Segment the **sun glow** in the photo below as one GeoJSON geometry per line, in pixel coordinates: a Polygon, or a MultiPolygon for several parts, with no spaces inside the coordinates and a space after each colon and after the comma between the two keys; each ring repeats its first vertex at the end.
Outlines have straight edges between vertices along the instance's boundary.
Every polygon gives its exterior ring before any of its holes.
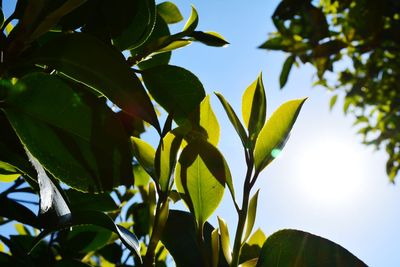
{"type": "Polygon", "coordinates": [[[300,152],[296,164],[295,171],[299,185],[298,189],[302,191],[311,201],[321,201],[331,204],[339,204],[349,202],[362,191],[363,183],[363,163],[361,151],[357,150],[356,144],[333,138],[324,138],[326,139],[314,140],[311,145],[300,152]]]}

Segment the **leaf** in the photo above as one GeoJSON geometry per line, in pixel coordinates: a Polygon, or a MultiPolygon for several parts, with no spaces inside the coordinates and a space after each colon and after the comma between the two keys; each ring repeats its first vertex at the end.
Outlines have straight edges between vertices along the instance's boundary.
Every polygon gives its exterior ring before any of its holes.
{"type": "Polygon", "coordinates": [[[10,199],[6,196],[0,195],[0,205],[1,207],[0,212],[0,216],[3,217],[23,223],[23,224],[32,226],[38,229],[42,228],[41,227],[38,220],[37,216],[29,209],[15,201],[10,199]]]}
{"type": "Polygon", "coordinates": [[[267,104],[266,99],[264,87],[262,79],[262,73],[258,77],[246,90],[243,95],[242,100],[242,116],[249,133],[249,137],[253,145],[259,133],[265,122],[267,104]]]}
{"type": "Polygon", "coordinates": [[[155,169],[156,177],[158,177],[158,183],[160,186],[162,192],[168,192],[172,183],[170,180],[172,174],[174,170],[177,159],[177,155],[182,141],[182,137],[170,131],[164,137],[160,143],[157,149],[155,156],[155,169]]]}
{"type": "Polygon", "coordinates": [[[282,89],[285,85],[286,83],[290,72],[293,64],[295,61],[296,57],[294,56],[288,56],[284,63],[280,76],[280,88],[282,89]]]}
{"type": "Polygon", "coordinates": [[[192,7],[191,14],[182,31],[182,33],[186,34],[187,35],[191,34],[196,28],[198,24],[198,15],[197,11],[193,5],[192,7]]]}
{"type": "Polygon", "coordinates": [[[212,232],[211,237],[211,248],[212,254],[211,252],[212,267],[216,267],[218,266],[219,254],[219,238],[218,229],[214,229],[212,232]]]}
{"type": "Polygon", "coordinates": [[[157,11],[158,13],[168,24],[172,24],[180,22],[183,18],[178,8],[174,3],[167,1],[165,2],[163,2],[157,5],[157,11]]]}
{"type": "Polygon", "coordinates": [[[0,10],[0,27],[3,27],[4,21],[4,15],[1,7],[0,10]]]}
{"type": "Polygon", "coordinates": [[[195,31],[189,35],[195,39],[195,40],[200,42],[204,44],[209,46],[222,47],[227,46],[229,43],[218,33],[214,32],[210,32],[195,31]]]}
{"type": "Polygon", "coordinates": [[[239,267],[255,267],[258,261],[258,258],[254,258],[252,259],[247,261],[242,263],[242,264],[239,265],[239,267]]]}
{"type": "MultiPolygon", "coordinates": [[[[192,214],[187,212],[176,210],[170,210],[167,222],[165,226],[161,240],[164,245],[170,253],[174,260],[177,267],[201,267],[205,266],[197,240],[196,229],[196,221],[192,214]]],[[[210,253],[209,256],[211,256],[211,234],[214,229],[207,221],[204,226],[204,242],[206,249],[206,251],[210,253]]],[[[220,256],[219,267],[227,267],[228,265],[222,261],[223,257],[220,256]]]]}
{"type": "Polygon", "coordinates": [[[285,229],[275,233],[267,239],[262,248],[258,262],[256,266],[259,267],[275,266],[279,267],[284,266],[340,266],[367,266],[347,250],[339,245],[329,240],[312,234],[296,230],[285,229]]]}
{"type": "Polygon", "coordinates": [[[337,101],[338,95],[335,95],[331,97],[329,104],[329,109],[332,110],[337,101]]]}
{"type": "Polygon", "coordinates": [[[248,214],[246,224],[246,229],[243,241],[246,241],[250,235],[252,231],[255,221],[257,210],[257,204],[258,200],[259,190],[257,190],[257,191],[254,195],[250,200],[249,206],[248,209],[248,214]]]}
{"type": "Polygon", "coordinates": [[[135,186],[145,186],[149,183],[150,179],[150,177],[149,175],[140,164],[135,164],[133,165],[133,169],[135,180],[135,186]]]}
{"type": "Polygon", "coordinates": [[[221,240],[221,246],[223,254],[228,264],[231,264],[232,260],[232,250],[230,246],[230,239],[229,234],[228,227],[226,223],[223,219],[218,216],[218,222],[220,230],[221,240]]]}
{"type": "Polygon", "coordinates": [[[65,192],[70,202],[70,207],[73,211],[76,210],[84,210],[109,211],[113,211],[118,210],[118,206],[110,195],[111,194],[105,193],[95,194],[85,193],[71,189],[65,190],[65,192]]]}
{"type": "Polygon", "coordinates": [[[288,137],[303,104],[307,98],[292,100],[281,105],[272,115],[262,129],[256,141],[254,154],[255,166],[256,172],[261,172],[276,156],[274,149],[281,150],[283,145],[288,137]]]}
{"type": "Polygon", "coordinates": [[[259,257],[261,249],[266,239],[265,235],[261,229],[257,229],[249,239],[243,244],[240,255],[240,262],[246,262],[252,259],[257,258],[259,257]]]}
{"type": "Polygon", "coordinates": [[[138,7],[134,18],[126,29],[117,37],[113,39],[113,44],[122,51],[125,50],[131,50],[141,46],[147,41],[153,30],[155,26],[156,20],[156,6],[154,0],[141,0],[137,1],[138,7]]]}
{"type": "Polygon", "coordinates": [[[248,138],[246,132],[246,131],[243,126],[232,107],[231,106],[220,93],[215,93],[224,108],[225,111],[231,123],[235,129],[239,136],[241,140],[244,147],[248,147],[247,142],[248,144],[248,138]]]}
{"type": "Polygon", "coordinates": [[[81,253],[89,253],[97,250],[105,246],[110,240],[112,236],[112,232],[102,227],[91,225],[83,225],[81,226],[75,226],[66,234],[66,238],[60,242],[60,246],[63,247],[63,250],[70,251],[75,251],[81,253]]]}
{"type": "Polygon", "coordinates": [[[18,174],[0,174],[0,182],[4,182],[7,183],[15,181],[17,178],[21,176],[21,175],[17,173],[18,174]]]}
{"type": "Polygon", "coordinates": [[[146,171],[151,177],[155,177],[154,161],[155,155],[155,151],[153,147],[149,144],[142,140],[136,137],[131,137],[133,152],[136,158],[140,164],[146,171]]]}
{"type": "Polygon", "coordinates": [[[35,63],[48,65],[69,77],[82,83],[105,96],[124,111],[132,116],[136,116],[150,123],[158,130],[160,127],[152,104],[141,83],[129,66],[126,62],[124,56],[101,41],[90,35],[81,33],[76,33],[72,34],[64,34],[58,37],[52,39],[39,49],[39,52],[31,59],[35,63]]]}
{"type": "Polygon", "coordinates": [[[177,188],[179,193],[184,196],[183,198],[191,211],[195,216],[199,226],[202,227],[206,220],[214,211],[217,207],[223,196],[227,173],[222,154],[213,146],[209,143],[201,139],[198,139],[189,143],[183,150],[180,156],[175,172],[175,179],[177,188]]]}
{"type": "Polygon", "coordinates": [[[109,230],[117,234],[121,240],[124,245],[140,259],[140,249],[139,242],[136,236],[131,232],[127,229],[120,225],[116,225],[111,218],[107,215],[101,212],[95,211],[74,211],[70,216],[62,218],[63,219],[57,225],[53,225],[49,228],[43,230],[35,239],[33,243],[31,252],[40,241],[41,240],[51,233],[54,232],[71,227],[81,225],[93,225],[101,227],[109,230]]]}
{"type": "Polygon", "coordinates": [[[156,67],[144,70],[142,74],[143,80],[147,88],[156,101],[169,113],[173,115],[174,119],[178,124],[187,118],[188,114],[194,111],[197,106],[198,106],[205,96],[205,92],[203,86],[197,77],[187,70],[180,67],[169,65],[161,65],[156,67]]]}
{"type": "Polygon", "coordinates": [[[129,148],[129,139],[114,113],[101,100],[86,92],[76,92],[67,84],[55,76],[39,73],[32,73],[20,79],[18,83],[24,85],[24,89],[11,91],[6,100],[5,112],[13,127],[24,145],[29,151],[50,173],[70,186],[79,190],[101,192],[122,184],[133,184],[131,160],[131,152],[129,148]],[[45,142],[38,142],[38,140],[45,140],[45,142]]]}

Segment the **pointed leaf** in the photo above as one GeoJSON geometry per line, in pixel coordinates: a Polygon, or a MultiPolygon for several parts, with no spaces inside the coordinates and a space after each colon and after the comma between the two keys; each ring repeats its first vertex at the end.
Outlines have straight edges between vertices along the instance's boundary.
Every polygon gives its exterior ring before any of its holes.
{"type": "Polygon", "coordinates": [[[218,217],[218,221],[220,230],[221,240],[221,247],[226,260],[228,264],[231,264],[232,260],[232,251],[230,245],[230,239],[229,234],[228,227],[226,223],[222,218],[218,217]]]}
{"type": "Polygon", "coordinates": [[[218,267],[219,255],[219,238],[218,229],[214,229],[212,232],[211,237],[211,248],[212,254],[211,252],[212,267],[218,267]]]}
{"type": "Polygon", "coordinates": [[[224,108],[225,111],[231,123],[234,127],[240,138],[244,147],[248,147],[247,142],[248,144],[248,138],[246,132],[246,131],[243,126],[232,107],[231,106],[220,93],[215,93],[224,108]]]}
{"type": "Polygon", "coordinates": [[[242,100],[242,116],[249,133],[249,137],[253,145],[259,133],[265,122],[267,104],[266,99],[264,87],[262,79],[262,73],[258,77],[246,90],[243,95],[242,100]]]}
{"type": "Polygon", "coordinates": [[[258,260],[258,258],[254,258],[249,260],[245,262],[244,262],[237,267],[256,267],[258,260]]]}
{"type": "Polygon", "coordinates": [[[215,32],[210,32],[194,31],[190,36],[194,38],[195,40],[200,42],[204,44],[209,46],[222,47],[227,46],[229,43],[219,34],[215,32]]]}
{"type": "Polygon", "coordinates": [[[38,229],[42,228],[41,227],[39,223],[39,221],[37,217],[31,210],[15,201],[8,198],[6,196],[0,195],[0,216],[3,217],[7,218],[11,220],[15,220],[24,224],[32,226],[38,229]]]}
{"type": "Polygon", "coordinates": [[[169,113],[173,115],[176,122],[178,123],[187,118],[188,115],[196,109],[205,96],[205,92],[203,86],[197,77],[187,70],[180,67],[169,65],[161,65],[156,67],[144,70],[142,74],[143,80],[147,88],[156,101],[169,113]]]}
{"type": "Polygon", "coordinates": [[[153,147],[151,145],[144,141],[136,137],[131,137],[131,139],[133,150],[134,155],[140,164],[146,171],[151,177],[155,177],[154,162],[155,155],[155,151],[153,147]]]}
{"type": "Polygon", "coordinates": [[[250,235],[252,231],[255,221],[257,210],[257,204],[258,200],[259,190],[257,190],[257,191],[254,195],[250,200],[249,206],[248,209],[248,215],[246,223],[246,229],[243,241],[246,241],[250,235]]]}
{"type": "Polygon", "coordinates": [[[282,89],[285,85],[287,81],[289,74],[293,64],[295,61],[296,57],[294,56],[289,56],[285,61],[283,66],[282,69],[280,76],[280,88],[282,89]]]}
{"type": "Polygon", "coordinates": [[[302,106],[306,99],[307,98],[292,100],[283,104],[274,112],[261,131],[256,142],[254,156],[256,172],[261,172],[276,156],[276,149],[281,150],[283,145],[287,138],[296,120],[302,106]]]}
{"type": "Polygon", "coordinates": [[[160,16],[169,24],[172,24],[180,22],[183,18],[177,6],[173,3],[169,1],[165,1],[167,2],[163,2],[157,5],[157,11],[160,16]]]}
{"type": "Polygon", "coordinates": [[[265,235],[261,229],[257,229],[249,239],[243,245],[241,251],[240,258],[240,262],[245,262],[255,258],[258,258],[260,254],[261,249],[266,239],[265,235]]]}
{"type": "Polygon", "coordinates": [[[70,202],[70,208],[73,210],[90,210],[105,211],[103,212],[109,211],[113,211],[118,210],[118,206],[113,199],[110,194],[106,193],[95,194],[85,193],[71,189],[65,190],[65,191],[65,192],[70,202]]]}
{"type": "Polygon", "coordinates": [[[175,176],[177,188],[180,194],[185,196],[183,198],[191,211],[193,212],[200,227],[204,224],[208,217],[212,214],[219,204],[223,196],[227,173],[222,154],[213,146],[208,142],[198,139],[188,144],[183,150],[180,156],[179,161],[176,167],[175,176]]]}
{"type": "Polygon", "coordinates": [[[197,11],[193,5],[192,7],[191,14],[182,31],[183,33],[188,34],[192,33],[196,28],[198,24],[198,15],[197,11]]]}
{"type": "Polygon", "coordinates": [[[23,85],[21,90],[13,90],[7,98],[4,110],[7,116],[22,142],[32,155],[37,158],[41,165],[53,175],[67,184],[82,191],[99,191],[110,190],[117,185],[133,183],[131,159],[131,152],[129,148],[129,139],[114,113],[98,98],[86,92],[78,92],[74,90],[66,83],[54,75],[49,75],[42,73],[32,73],[19,80],[18,84],[23,85]],[[40,142],[36,140],[46,140],[46,142],[40,142]]]}
{"type": "Polygon", "coordinates": [[[308,233],[296,230],[282,230],[275,233],[267,239],[262,248],[258,262],[256,266],[261,267],[274,266],[278,267],[289,266],[345,266],[367,266],[360,260],[343,247],[327,239],[308,233]]]}
{"type": "Polygon", "coordinates": [[[332,110],[335,105],[337,101],[338,95],[335,95],[331,97],[329,104],[329,109],[332,110]]]}
{"type": "Polygon", "coordinates": [[[170,182],[171,176],[174,170],[177,159],[177,155],[182,141],[182,136],[177,135],[170,131],[164,137],[162,141],[159,145],[156,152],[155,159],[155,167],[156,177],[158,177],[158,182],[162,191],[165,192],[169,191],[170,187],[172,183],[170,182]]]}
{"type": "Polygon", "coordinates": [[[81,33],[75,33],[73,34],[64,34],[49,41],[42,47],[32,60],[35,63],[48,65],[63,73],[69,77],[86,85],[110,99],[115,104],[130,115],[139,117],[153,125],[159,131],[159,126],[153,106],[141,83],[129,66],[126,62],[124,56],[101,41],[90,35],[81,33]]]}

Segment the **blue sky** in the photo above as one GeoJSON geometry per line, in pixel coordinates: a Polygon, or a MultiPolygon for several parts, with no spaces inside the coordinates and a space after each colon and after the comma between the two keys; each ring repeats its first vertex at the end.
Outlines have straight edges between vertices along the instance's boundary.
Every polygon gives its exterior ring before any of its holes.
{"type": "MultiPolygon", "coordinates": [[[[278,2],[277,0],[263,1],[259,0],[249,1],[232,0],[228,1],[181,0],[175,1],[186,19],[190,13],[190,5],[194,4],[198,11],[200,20],[198,30],[213,30],[222,34],[231,44],[225,48],[213,48],[198,44],[194,44],[174,52],[171,64],[182,66],[190,70],[199,77],[208,93],[219,91],[231,102],[237,113],[241,114],[241,100],[243,92],[262,70],[268,101],[268,115],[284,101],[305,96],[309,97],[300,114],[290,138],[282,154],[262,174],[255,187],[261,188],[259,199],[256,226],[261,228],[268,235],[279,229],[292,228],[304,230],[327,238],[344,246],[370,266],[398,266],[400,262],[399,246],[400,234],[400,216],[397,205],[400,201],[400,190],[398,186],[390,184],[385,174],[385,154],[359,144],[359,138],[354,133],[358,130],[352,126],[351,116],[345,117],[341,111],[341,99],[331,113],[328,109],[330,95],[321,88],[312,88],[314,70],[308,66],[292,69],[288,83],[284,90],[279,90],[279,75],[285,56],[278,52],[269,52],[256,48],[267,38],[267,34],[274,30],[270,17],[278,2]]],[[[232,172],[239,197],[245,166],[240,142],[216,98],[212,95],[212,104],[221,125],[221,138],[219,148],[224,153],[232,172]]],[[[215,226],[216,214],[226,219],[233,236],[237,217],[229,198],[229,194],[225,194],[223,202],[211,220],[215,226]]],[[[177,31],[183,27],[183,23],[173,26],[173,31],[177,31]]]]}

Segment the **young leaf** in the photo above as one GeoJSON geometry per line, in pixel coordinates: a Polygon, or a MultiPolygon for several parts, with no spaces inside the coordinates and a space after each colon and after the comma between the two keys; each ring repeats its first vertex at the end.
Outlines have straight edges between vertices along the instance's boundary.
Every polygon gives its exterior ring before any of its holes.
{"type": "Polygon", "coordinates": [[[4,111],[25,147],[50,173],[70,186],[82,191],[92,191],[101,192],[122,184],[133,184],[131,157],[131,152],[129,148],[129,139],[114,113],[98,98],[87,92],[77,92],[56,76],[42,73],[32,73],[20,79],[18,83],[23,85],[24,89],[11,91],[5,102],[4,111]],[[38,140],[46,140],[39,143],[38,140]]]}
{"type": "Polygon", "coordinates": [[[241,140],[244,147],[247,147],[248,139],[246,132],[246,131],[243,126],[232,107],[231,106],[220,93],[215,93],[224,108],[225,111],[231,123],[235,129],[239,136],[241,140]]]}
{"type": "Polygon", "coordinates": [[[295,61],[296,57],[294,56],[288,56],[284,63],[280,76],[280,88],[282,89],[285,85],[287,81],[289,74],[293,64],[295,61]]]}
{"type": "Polygon", "coordinates": [[[127,63],[123,55],[101,41],[90,35],[81,33],[76,33],[72,34],[64,34],[47,42],[32,59],[33,63],[44,64],[56,69],[72,79],[79,81],[105,96],[127,113],[140,118],[150,123],[158,130],[160,127],[152,104],[141,83],[127,63]]]}
{"type": "Polygon", "coordinates": [[[155,156],[155,169],[156,177],[158,178],[158,182],[162,191],[167,192],[171,185],[170,179],[174,169],[176,163],[178,151],[180,147],[182,141],[182,137],[180,135],[176,135],[172,132],[168,132],[160,143],[157,149],[155,156]]]}
{"type": "Polygon", "coordinates": [[[265,122],[267,104],[266,99],[264,87],[262,79],[262,73],[258,77],[246,90],[243,95],[242,100],[242,116],[249,133],[249,137],[251,141],[253,146],[256,139],[259,133],[265,122]]]}
{"type": "Polygon", "coordinates": [[[229,234],[228,227],[226,223],[222,218],[218,217],[218,221],[220,230],[221,240],[221,246],[223,254],[228,264],[231,264],[232,260],[232,251],[230,245],[230,239],[229,234]]]}
{"type": "Polygon", "coordinates": [[[274,149],[282,150],[282,145],[287,138],[294,124],[302,106],[306,99],[307,98],[302,98],[304,99],[292,100],[287,102],[281,105],[272,115],[262,129],[256,141],[254,154],[255,166],[256,172],[260,172],[275,158],[274,149]]]}
{"type": "Polygon", "coordinates": [[[146,171],[150,176],[154,178],[155,176],[154,162],[155,154],[156,153],[154,149],[151,145],[140,139],[136,137],[131,137],[132,146],[133,148],[133,152],[136,158],[140,164],[146,171]]]}
{"type": "Polygon", "coordinates": [[[347,250],[339,245],[327,239],[308,233],[296,230],[288,230],[282,230],[275,233],[267,239],[262,248],[258,262],[256,266],[259,267],[275,266],[279,267],[288,266],[357,266],[363,267],[368,265],[365,264],[347,250]]]}
{"type": "Polygon", "coordinates": [[[246,223],[246,229],[243,241],[246,241],[250,235],[253,228],[256,216],[257,210],[257,204],[258,200],[259,190],[257,190],[257,191],[254,195],[250,200],[249,206],[248,209],[248,215],[246,223]]]}
{"type": "Polygon", "coordinates": [[[198,14],[196,9],[195,9],[193,5],[192,8],[191,14],[182,31],[182,33],[184,33],[187,35],[191,34],[196,28],[198,24],[198,14]]]}
{"type": "Polygon", "coordinates": [[[169,113],[173,114],[174,118],[177,123],[181,122],[187,118],[189,114],[196,109],[205,96],[205,92],[203,86],[197,77],[187,70],[180,67],[169,65],[161,65],[156,67],[144,70],[142,74],[143,80],[147,88],[156,101],[169,113]]]}
{"type": "Polygon", "coordinates": [[[211,252],[212,267],[218,267],[219,255],[219,238],[218,229],[214,229],[212,232],[211,237],[211,248],[212,254],[211,252]]]}
{"type": "Polygon", "coordinates": [[[213,146],[209,143],[201,139],[197,139],[190,143],[183,149],[176,167],[175,174],[176,185],[180,194],[185,196],[183,198],[190,209],[193,212],[200,227],[202,227],[206,220],[214,211],[217,207],[223,196],[227,173],[222,154],[213,146]]]}
{"type": "Polygon", "coordinates": [[[183,20],[182,14],[180,12],[177,6],[173,3],[169,1],[165,1],[167,2],[163,2],[157,5],[157,11],[160,16],[164,19],[166,23],[171,24],[177,23],[183,20]]]}
{"type": "Polygon", "coordinates": [[[189,35],[195,39],[195,40],[200,42],[204,44],[209,46],[222,47],[227,46],[229,43],[219,34],[215,32],[209,32],[195,31],[189,35]]]}

